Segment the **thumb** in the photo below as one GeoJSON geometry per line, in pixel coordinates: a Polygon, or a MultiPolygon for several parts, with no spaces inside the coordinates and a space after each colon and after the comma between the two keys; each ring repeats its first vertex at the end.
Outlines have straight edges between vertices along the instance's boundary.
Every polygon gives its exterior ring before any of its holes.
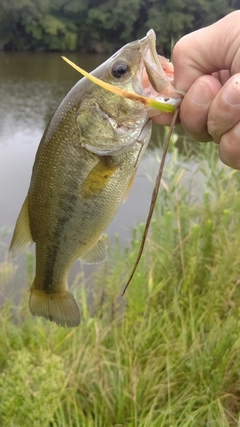
{"type": "Polygon", "coordinates": [[[196,31],[185,36],[178,41],[175,46],[173,52],[175,87],[182,90],[187,91],[193,83],[198,77],[218,71],[228,69],[232,75],[240,71],[240,29],[239,25],[240,19],[240,10],[231,13],[212,25],[196,31]]]}

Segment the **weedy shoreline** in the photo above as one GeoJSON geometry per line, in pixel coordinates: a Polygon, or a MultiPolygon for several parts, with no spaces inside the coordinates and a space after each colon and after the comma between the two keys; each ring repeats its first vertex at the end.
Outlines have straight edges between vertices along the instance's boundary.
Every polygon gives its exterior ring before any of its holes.
{"type": "MultiPolygon", "coordinates": [[[[131,245],[125,250],[117,243],[109,250],[110,258],[96,273],[90,290],[87,282],[80,274],[72,288],[81,309],[82,320],[79,327],[70,330],[30,315],[27,308],[28,293],[27,286],[21,302],[17,307],[9,300],[1,307],[0,354],[0,426],[84,426],[93,427],[125,426],[129,427],[204,426],[235,427],[240,421],[240,332],[239,327],[240,283],[239,279],[240,265],[239,249],[240,243],[240,172],[222,166],[217,156],[216,147],[204,143],[200,148],[197,156],[199,167],[204,176],[202,193],[193,195],[184,179],[183,159],[174,147],[172,166],[165,171],[164,184],[160,191],[158,204],[144,253],[136,274],[124,298],[120,298],[121,290],[135,259],[144,225],[139,225],[133,230],[131,245]],[[91,306],[87,303],[91,291],[91,306]]],[[[3,295],[10,279],[14,281],[15,267],[11,263],[0,266],[0,281],[3,295]]],[[[32,276],[32,265],[27,269],[32,276]]]]}

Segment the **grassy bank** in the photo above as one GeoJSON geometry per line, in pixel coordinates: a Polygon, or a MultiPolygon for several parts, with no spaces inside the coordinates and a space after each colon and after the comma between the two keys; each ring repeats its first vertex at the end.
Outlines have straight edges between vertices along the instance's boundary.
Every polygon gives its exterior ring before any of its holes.
{"type": "MultiPolygon", "coordinates": [[[[28,295],[27,289],[18,307],[8,300],[1,309],[0,350],[0,426],[101,427],[193,427],[207,426],[216,427],[238,426],[240,422],[240,331],[239,327],[240,281],[240,172],[222,167],[212,146],[203,144],[197,158],[205,180],[201,191],[194,192],[190,182],[184,183],[185,169],[175,150],[171,167],[166,171],[154,220],[143,258],[127,294],[123,299],[119,297],[123,285],[134,262],[142,231],[142,224],[133,231],[131,247],[124,250],[117,244],[109,249],[110,255],[109,262],[100,267],[95,276],[91,306],[87,304],[89,285],[82,275],[76,278],[74,292],[82,311],[82,321],[78,329],[64,329],[42,319],[30,316],[27,305],[28,295]]],[[[12,265],[6,262],[0,266],[1,293],[16,274],[12,265]]],[[[27,258],[30,284],[32,278],[31,255],[27,258]]]]}

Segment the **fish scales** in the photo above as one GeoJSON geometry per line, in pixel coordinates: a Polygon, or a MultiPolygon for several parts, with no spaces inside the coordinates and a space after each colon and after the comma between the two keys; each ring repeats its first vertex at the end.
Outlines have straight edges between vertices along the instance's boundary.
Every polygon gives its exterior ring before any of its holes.
{"type": "MultiPolygon", "coordinates": [[[[147,147],[151,133],[151,118],[155,113],[142,104],[108,92],[84,78],[73,87],[58,107],[45,131],[37,152],[33,168],[29,191],[18,218],[10,247],[10,253],[14,257],[23,252],[34,241],[36,245],[36,271],[30,294],[29,306],[32,314],[42,316],[63,326],[77,326],[80,320],[79,309],[68,288],[68,275],[70,267],[78,257],[85,263],[94,263],[103,262],[107,256],[107,251],[102,234],[115,215],[127,195],[138,165],[147,147]]],[[[128,44],[95,70],[92,74],[102,80],[134,93],[143,94],[147,83],[147,94],[164,97],[164,92],[159,95],[153,87],[150,91],[150,83],[156,76],[156,66],[153,77],[146,79],[146,73],[151,73],[152,64],[148,65],[154,58],[152,42],[147,35],[145,38],[128,44]],[[147,49],[148,59],[143,57],[147,49]]],[[[175,90],[166,76],[169,103],[179,102],[179,95],[175,90]],[[169,98],[169,86],[174,96],[169,98]]]]}

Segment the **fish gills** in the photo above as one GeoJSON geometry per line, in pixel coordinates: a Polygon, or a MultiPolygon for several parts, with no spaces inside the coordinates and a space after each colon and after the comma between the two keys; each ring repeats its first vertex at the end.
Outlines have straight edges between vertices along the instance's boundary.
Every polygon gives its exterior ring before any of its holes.
{"type": "Polygon", "coordinates": [[[62,326],[65,327],[65,326],[70,327],[78,326],[80,322],[80,315],[78,307],[74,298],[71,293],[67,290],[59,293],[48,294],[39,290],[35,288],[35,280],[33,283],[29,300],[29,306],[30,312],[34,315],[45,317],[47,319],[53,321],[62,326]]]}

